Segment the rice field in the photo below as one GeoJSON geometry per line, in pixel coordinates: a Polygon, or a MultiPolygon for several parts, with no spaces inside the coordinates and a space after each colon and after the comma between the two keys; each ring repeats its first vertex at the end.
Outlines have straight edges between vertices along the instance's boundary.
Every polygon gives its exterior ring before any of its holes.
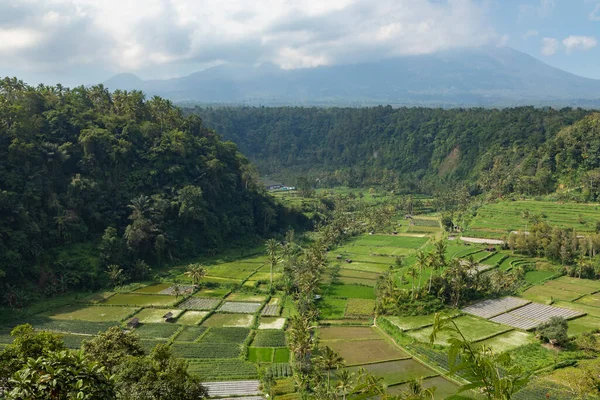
{"type": "Polygon", "coordinates": [[[176,301],[175,296],[131,293],[119,293],[105,300],[103,304],[112,305],[137,306],[172,306],[176,301]]]}
{"type": "Polygon", "coordinates": [[[491,338],[477,342],[478,344],[490,346],[496,353],[499,353],[514,349],[527,344],[535,343],[536,341],[532,334],[516,330],[514,330],[500,334],[491,338]]]}
{"type": "Polygon", "coordinates": [[[368,372],[379,378],[383,379],[388,385],[393,385],[403,383],[413,379],[425,378],[439,375],[438,373],[424,365],[412,359],[406,359],[404,360],[390,361],[365,365],[348,368],[351,372],[357,373],[358,368],[363,368],[368,372]]]}
{"type": "Polygon", "coordinates": [[[202,324],[203,326],[212,327],[248,327],[252,326],[254,320],[254,316],[249,314],[227,314],[215,313],[208,317],[202,324]]]}
{"type": "Polygon", "coordinates": [[[184,311],[177,309],[165,309],[147,308],[140,311],[133,316],[138,318],[140,323],[165,323],[163,316],[171,312],[173,319],[177,318],[184,311]]]}
{"type": "MultiPolygon", "coordinates": [[[[473,341],[479,341],[510,330],[507,326],[470,316],[463,316],[461,317],[454,318],[454,321],[466,338],[473,341]]],[[[428,343],[432,330],[431,326],[417,330],[414,330],[407,332],[408,335],[421,342],[428,343]]],[[[437,336],[435,344],[448,345],[448,339],[456,335],[450,332],[440,332],[437,336]]]]}
{"type": "Polygon", "coordinates": [[[177,324],[188,325],[197,325],[208,315],[208,311],[185,311],[177,320],[177,324]]]}
{"type": "Polygon", "coordinates": [[[323,343],[336,351],[342,356],[348,365],[359,365],[369,363],[410,358],[409,355],[387,341],[383,339],[378,339],[374,340],[335,341],[323,343]]]}
{"type": "Polygon", "coordinates": [[[111,321],[118,322],[123,320],[136,312],[140,308],[134,307],[130,307],[124,306],[120,307],[96,306],[85,306],[75,305],[61,308],[44,314],[46,316],[53,319],[66,320],[79,320],[95,322],[104,322],[111,321]]]}

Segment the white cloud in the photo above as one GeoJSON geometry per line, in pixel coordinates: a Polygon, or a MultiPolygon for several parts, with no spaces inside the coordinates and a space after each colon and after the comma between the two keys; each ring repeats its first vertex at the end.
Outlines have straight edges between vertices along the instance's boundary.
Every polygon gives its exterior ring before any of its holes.
{"type": "Polygon", "coordinates": [[[593,10],[589,15],[589,19],[593,21],[600,21],[600,14],[599,16],[600,10],[600,3],[598,3],[593,10]]]}
{"type": "Polygon", "coordinates": [[[530,30],[523,34],[523,39],[526,39],[530,37],[535,37],[539,36],[539,32],[536,30],[530,30]]]}
{"type": "Polygon", "coordinates": [[[145,70],[172,65],[203,65],[222,62],[255,64],[271,61],[286,68],[308,67],[373,59],[399,55],[424,54],[446,49],[502,43],[505,39],[494,31],[489,20],[488,2],[472,0],[339,0],[213,0],[90,0],[0,0],[0,66],[16,67],[30,65],[40,69],[62,69],[74,63],[82,65],[101,65],[112,71],[145,70]]]}
{"type": "Polygon", "coordinates": [[[571,35],[564,39],[562,42],[565,47],[567,51],[580,50],[585,51],[589,50],[593,48],[598,44],[596,38],[588,36],[579,36],[571,35]]]}
{"type": "Polygon", "coordinates": [[[559,47],[559,43],[557,39],[553,38],[546,37],[542,39],[542,46],[540,51],[542,55],[549,56],[553,55],[557,52],[559,47]]]}

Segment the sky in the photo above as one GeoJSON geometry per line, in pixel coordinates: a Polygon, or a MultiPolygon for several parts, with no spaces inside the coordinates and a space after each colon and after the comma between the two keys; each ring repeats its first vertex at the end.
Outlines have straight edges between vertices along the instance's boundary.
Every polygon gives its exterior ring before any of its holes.
{"type": "Polygon", "coordinates": [[[31,84],[39,83],[73,85],[99,83],[118,73],[131,72],[144,79],[162,79],[186,75],[216,65],[227,63],[254,65],[269,63],[288,69],[352,63],[409,55],[426,54],[457,48],[484,46],[508,46],[531,55],[553,66],[581,76],[600,79],[600,0],[201,0],[0,0],[0,76],[16,76],[31,84]]]}

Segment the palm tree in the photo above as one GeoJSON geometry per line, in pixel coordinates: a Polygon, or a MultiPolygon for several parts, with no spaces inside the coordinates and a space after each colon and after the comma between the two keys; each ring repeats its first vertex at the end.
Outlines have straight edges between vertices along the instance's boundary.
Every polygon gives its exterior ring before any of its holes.
{"type": "Polygon", "coordinates": [[[181,294],[181,289],[182,289],[180,284],[176,282],[172,285],[172,290],[177,300],[178,298],[181,294]]]}
{"type": "Polygon", "coordinates": [[[333,350],[327,345],[325,348],[321,350],[321,353],[318,358],[318,362],[321,364],[324,369],[327,369],[327,389],[329,393],[331,388],[330,386],[331,369],[337,369],[344,365],[344,360],[338,353],[333,350]]]}
{"type": "Polygon", "coordinates": [[[205,266],[201,264],[195,263],[188,265],[187,270],[185,273],[185,275],[191,278],[192,282],[194,285],[198,285],[203,277],[205,276],[207,272],[205,266]]]}
{"type": "Polygon", "coordinates": [[[348,370],[344,369],[337,375],[337,383],[336,388],[341,395],[343,400],[345,400],[348,395],[352,393],[353,381],[354,374],[349,372],[348,370]]]}
{"type": "Polygon", "coordinates": [[[120,265],[112,264],[107,266],[107,273],[112,283],[115,287],[120,285],[123,281],[124,280],[123,271],[119,266],[120,265]]]}
{"type": "Polygon", "coordinates": [[[279,261],[279,257],[278,252],[280,246],[278,242],[274,239],[269,239],[266,243],[268,260],[270,267],[270,290],[272,290],[273,280],[273,270],[279,261]]]}
{"type": "Polygon", "coordinates": [[[421,289],[421,280],[422,276],[423,268],[427,266],[427,256],[423,251],[419,251],[416,258],[416,263],[418,267],[419,271],[419,275],[418,290],[420,293],[421,289]]]}
{"type": "Polygon", "coordinates": [[[423,400],[434,399],[435,387],[426,389],[423,386],[422,379],[415,379],[411,380],[407,383],[407,387],[399,398],[405,400],[423,400]]]}

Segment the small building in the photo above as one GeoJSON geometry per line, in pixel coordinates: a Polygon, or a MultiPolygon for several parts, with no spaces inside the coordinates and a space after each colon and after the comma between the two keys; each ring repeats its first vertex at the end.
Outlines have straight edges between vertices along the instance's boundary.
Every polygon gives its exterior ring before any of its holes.
{"type": "Polygon", "coordinates": [[[337,260],[341,260],[342,258],[342,256],[341,255],[337,255],[336,258],[337,260]]]}
{"type": "Polygon", "coordinates": [[[352,263],[352,259],[346,259],[345,262],[348,263],[352,263]]]}
{"type": "Polygon", "coordinates": [[[174,316],[172,312],[170,312],[166,313],[163,317],[163,319],[166,321],[164,322],[168,322],[172,321],[174,316]]]}
{"type": "Polygon", "coordinates": [[[131,329],[134,329],[138,327],[140,322],[139,323],[139,318],[135,317],[134,317],[127,323],[127,327],[131,329]]]}
{"type": "Polygon", "coordinates": [[[275,181],[269,180],[263,180],[262,182],[266,189],[267,190],[278,190],[283,188],[284,186],[283,184],[275,181]]]}

